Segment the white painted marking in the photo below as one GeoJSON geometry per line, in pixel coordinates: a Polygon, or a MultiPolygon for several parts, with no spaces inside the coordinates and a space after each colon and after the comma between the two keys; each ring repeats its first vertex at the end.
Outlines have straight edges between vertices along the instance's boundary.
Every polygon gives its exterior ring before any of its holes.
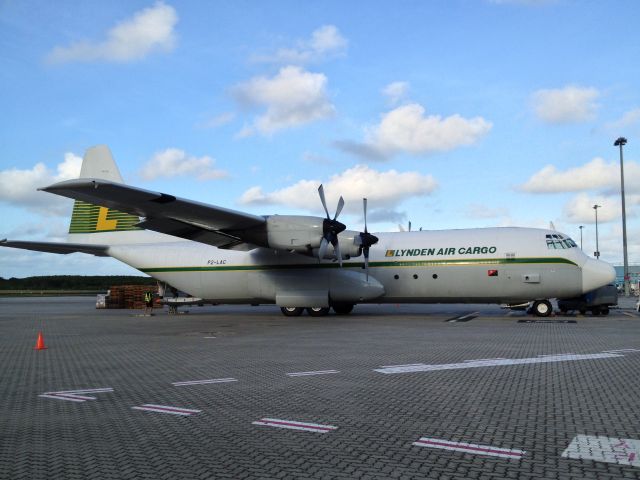
{"type": "Polygon", "coordinates": [[[196,385],[209,384],[224,383],[237,382],[238,380],[234,378],[218,378],[220,379],[215,379],[197,380],[191,381],[175,382],[170,385],[177,386],[183,386],[196,385]]]}
{"type": "Polygon", "coordinates": [[[474,318],[480,314],[479,310],[478,312],[474,312],[470,313],[460,316],[452,318],[446,321],[449,323],[455,323],[459,321],[463,321],[468,318],[474,318]]]}
{"type": "Polygon", "coordinates": [[[202,338],[209,339],[214,339],[218,337],[215,336],[206,336],[202,338]]]}
{"type": "Polygon", "coordinates": [[[78,402],[82,402],[90,400],[96,400],[96,397],[89,396],[80,394],[93,393],[100,393],[113,392],[113,388],[108,387],[106,388],[86,389],[50,392],[46,392],[38,397],[48,398],[52,398],[71,401],[78,402]]]}
{"type": "Polygon", "coordinates": [[[178,407],[168,406],[164,405],[146,404],[141,405],[143,406],[135,406],[130,408],[137,410],[150,411],[160,413],[164,413],[178,415],[187,416],[192,415],[196,413],[200,413],[202,410],[189,409],[178,407]]]}
{"type": "Polygon", "coordinates": [[[287,373],[287,376],[292,377],[310,376],[317,375],[335,374],[340,372],[336,370],[324,370],[322,371],[317,371],[297,372],[287,373]]]}
{"type": "Polygon", "coordinates": [[[635,318],[639,315],[633,313],[627,312],[622,312],[624,316],[625,315],[631,317],[635,318]]]}
{"type": "Polygon", "coordinates": [[[562,454],[562,457],[583,460],[588,460],[640,467],[640,440],[600,436],[577,435],[572,441],[562,454]]]}
{"type": "Polygon", "coordinates": [[[380,373],[389,374],[423,372],[446,370],[501,366],[561,362],[623,357],[623,355],[610,353],[598,353],[596,354],[567,354],[551,355],[531,358],[509,359],[498,359],[479,361],[475,361],[447,364],[436,364],[432,365],[426,364],[421,364],[373,369],[380,373]]]}
{"type": "Polygon", "coordinates": [[[480,445],[461,442],[455,442],[447,440],[424,437],[413,443],[414,446],[433,448],[476,454],[493,456],[503,458],[507,458],[519,460],[525,455],[526,451],[515,449],[508,449],[500,447],[480,445]]]}
{"type": "Polygon", "coordinates": [[[628,348],[630,349],[625,349],[611,350],[605,351],[602,353],[629,353],[640,352],[640,349],[628,348]]]}
{"type": "Polygon", "coordinates": [[[263,418],[258,421],[251,422],[254,425],[260,425],[288,429],[314,432],[319,433],[327,433],[337,429],[338,427],[330,425],[326,425],[279,419],[267,418],[263,418]]]}

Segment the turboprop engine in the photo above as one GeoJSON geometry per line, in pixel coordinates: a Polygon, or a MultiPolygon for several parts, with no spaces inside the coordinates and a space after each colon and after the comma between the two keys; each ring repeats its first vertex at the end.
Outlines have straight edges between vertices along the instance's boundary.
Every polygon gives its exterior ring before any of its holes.
{"type": "Polygon", "coordinates": [[[272,248],[283,249],[302,254],[316,257],[320,259],[336,258],[342,267],[342,260],[364,255],[365,267],[368,279],[368,268],[369,248],[378,241],[378,238],[368,232],[366,220],[367,214],[367,198],[363,199],[364,221],[365,227],[363,232],[346,230],[346,226],[337,220],[344,205],[344,199],[340,196],[334,218],[330,218],[326,203],[323,186],[319,185],[318,192],[327,218],[309,216],[275,215],[266,217],[266,238],[261,242],[255,242],[272,248]]]}

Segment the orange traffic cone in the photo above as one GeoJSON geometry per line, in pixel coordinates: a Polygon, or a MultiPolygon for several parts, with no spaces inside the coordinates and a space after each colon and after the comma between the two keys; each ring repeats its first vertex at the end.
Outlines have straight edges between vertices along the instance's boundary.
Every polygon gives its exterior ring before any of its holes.
{"type": "Polygon", "coordinates": [[[43,350],[48,348],[45,346],[43,336],[41,330],[38,334],[36,345],[34,349],[37,350],[43,350]]]}

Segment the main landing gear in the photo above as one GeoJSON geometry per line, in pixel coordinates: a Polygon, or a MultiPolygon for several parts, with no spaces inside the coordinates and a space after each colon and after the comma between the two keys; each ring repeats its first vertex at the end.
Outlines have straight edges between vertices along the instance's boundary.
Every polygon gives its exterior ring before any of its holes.
{"type": "MultiPolygon", "coordinates": [[[[299,316],[306,310],[309,315],[313,317],[320,317],[328,315],[330,308],[328,307],[281,307],[281,311],[285,316],[292,317],[299,316]]],[[[331,307],[337,315],[344,315],[348,314],[353,310],[354,306],[353,304],[344,304],[335,304],[331,307]]]]}
{"type": "Polygon", "coordinates": [[[546,317],[550,316],[553,310],[552,305],[548,300],[536,300],[532,305],[530,311],[532,313],[539,317],[546,317]]]}

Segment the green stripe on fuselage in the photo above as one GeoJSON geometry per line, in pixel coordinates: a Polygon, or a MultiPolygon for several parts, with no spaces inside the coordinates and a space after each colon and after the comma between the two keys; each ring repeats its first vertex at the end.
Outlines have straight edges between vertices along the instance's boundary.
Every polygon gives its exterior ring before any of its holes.
{"type": "MultiPolygon", "coordinates": [[[[497,265],[552,264],[564,264],[578,266],[575,262],[565,258],[555,257],[540,257],[538,258],[503,259],[465,259],[413,261],[395,261],[369,262],[369,268],[405,267],[425,267],[482,265],[493,266],[497,265]]],[[[287,270],[325,268],[339,268],[339,263],[322,263],[317,264],[243,265],[205,266],[161,267],[143,268],[139,270],[145,273],[178,272],[228,271],[287,270]]],[[[343,263],[344,268],[363,268],[365,263],[343,263]]]]}

